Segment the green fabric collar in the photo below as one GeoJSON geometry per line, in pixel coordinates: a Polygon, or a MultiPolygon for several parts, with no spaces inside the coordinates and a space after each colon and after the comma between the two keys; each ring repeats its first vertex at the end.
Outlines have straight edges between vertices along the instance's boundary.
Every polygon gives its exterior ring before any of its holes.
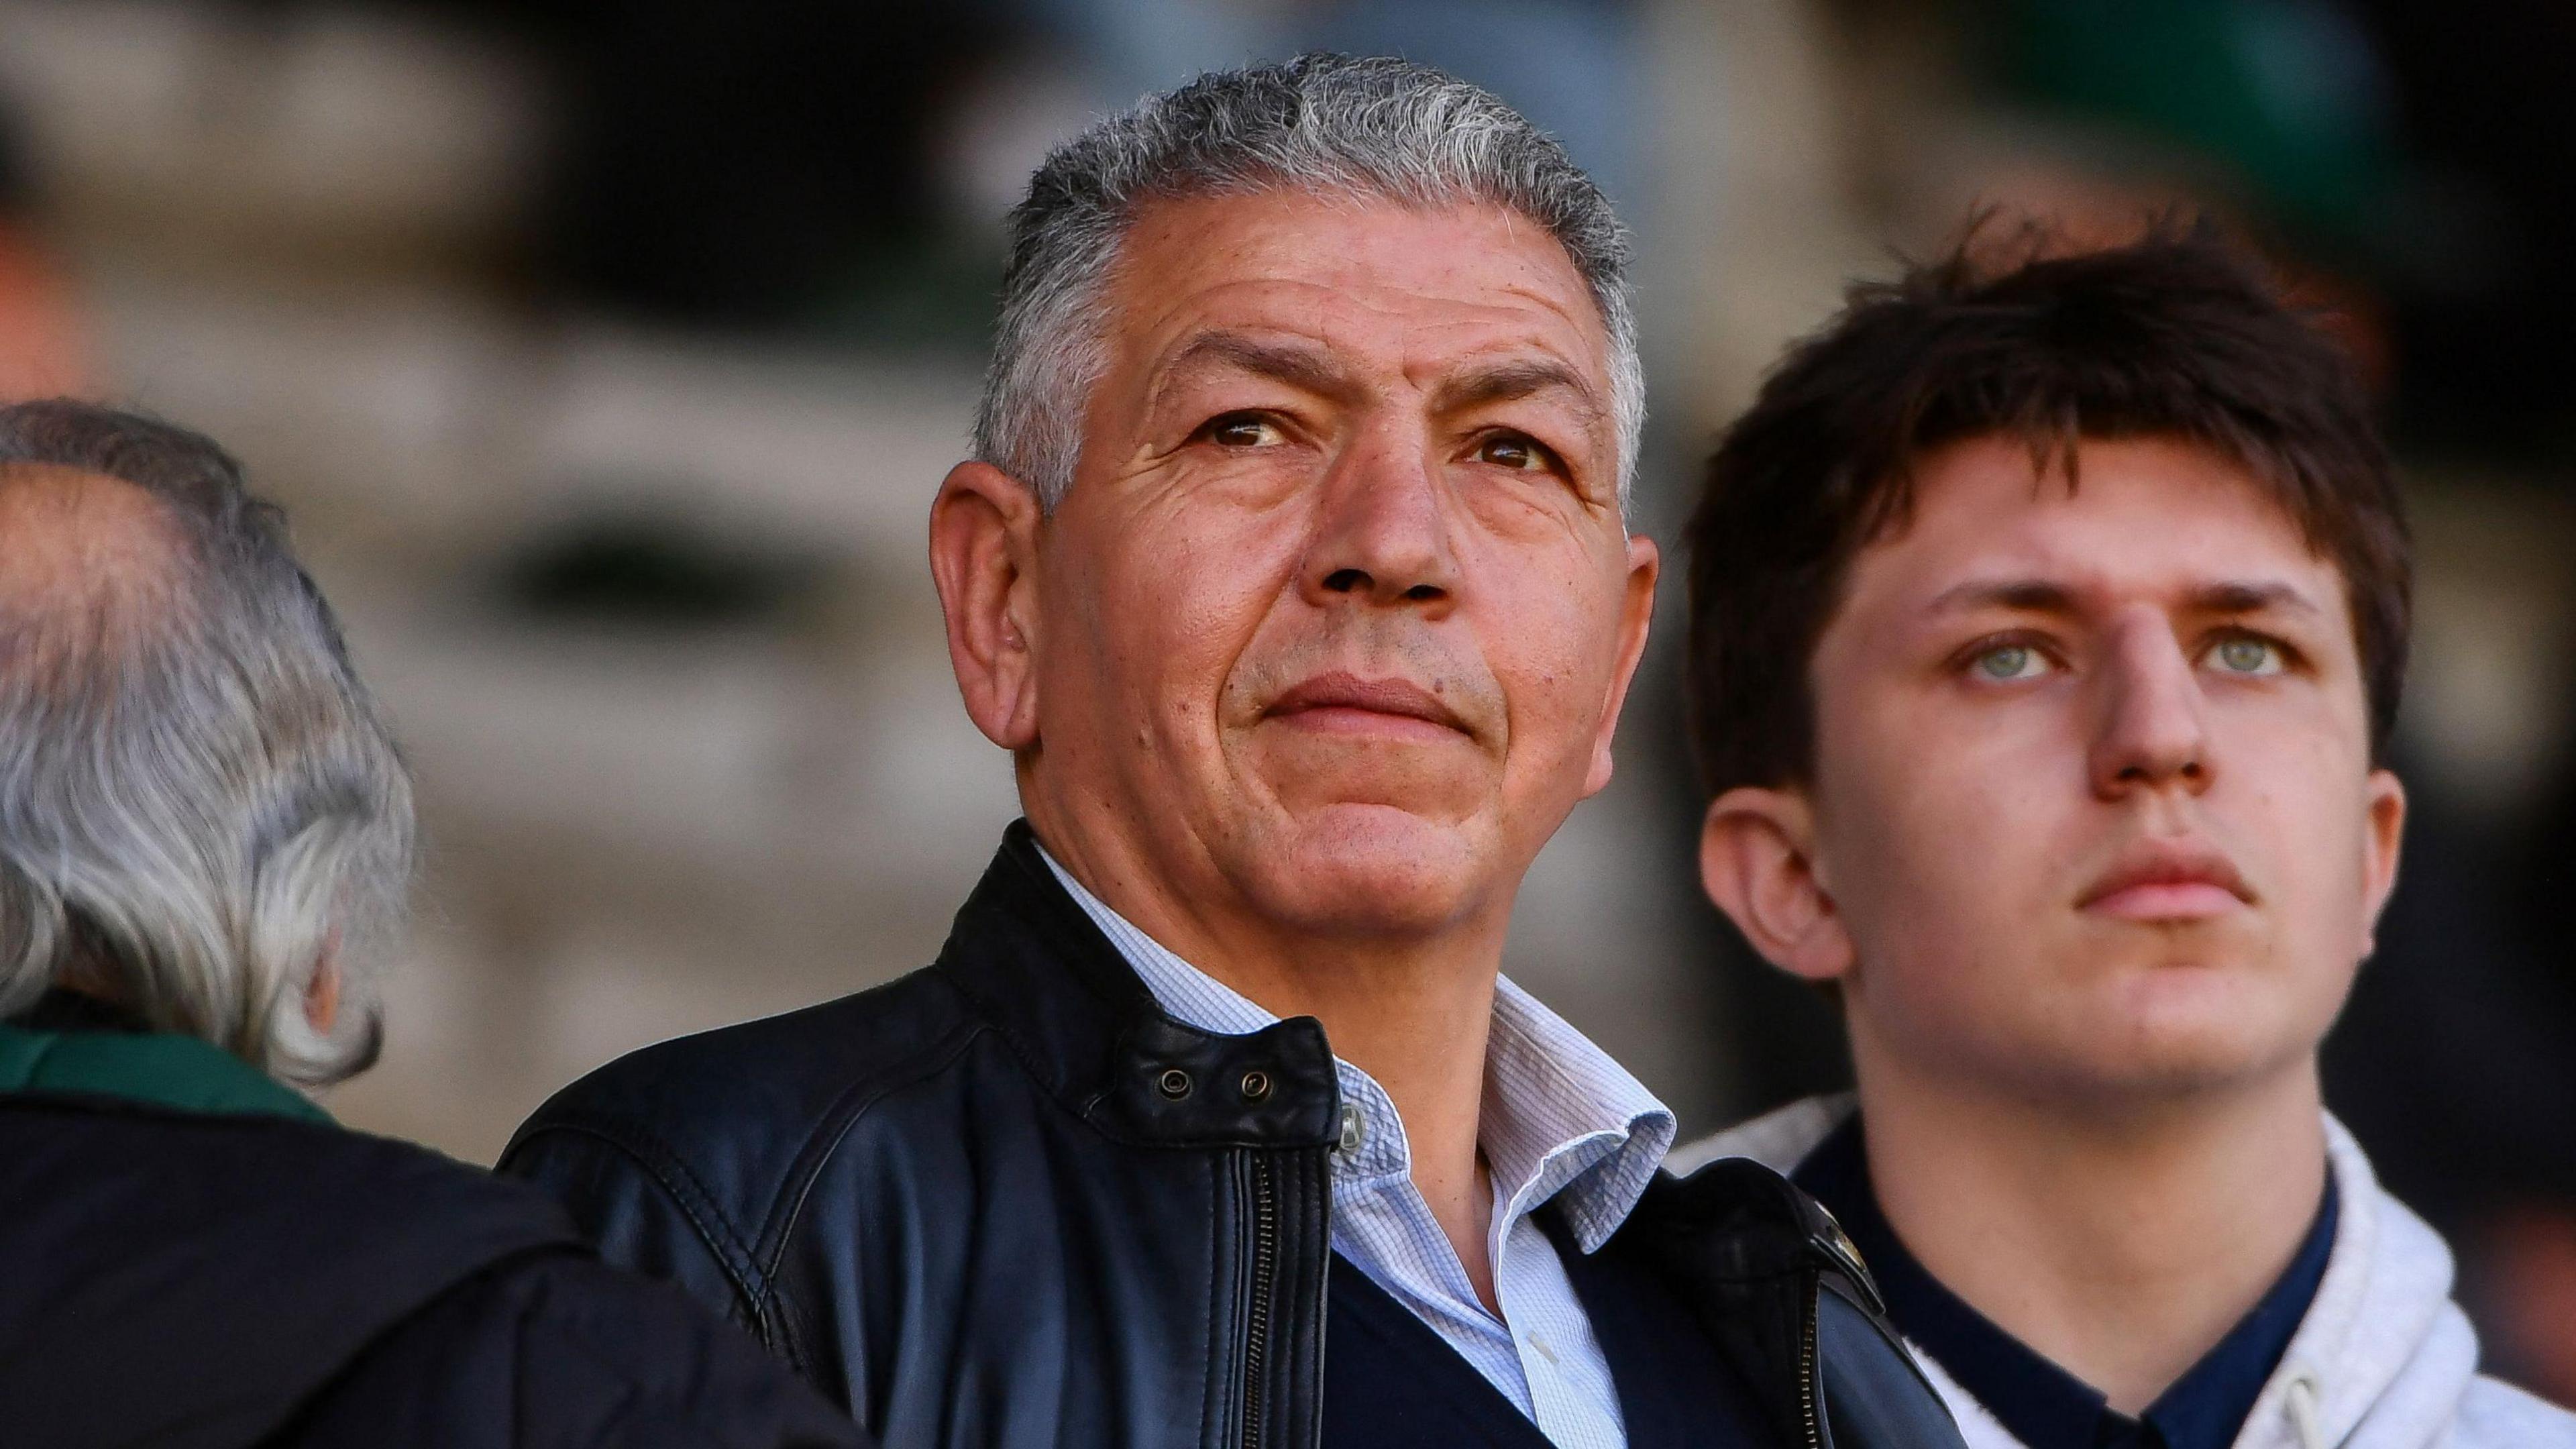
{"type": "Polygon", "coordinates": [[[283,1116],[327,1124],[333,1120],[319,1106],[209,1043],[185,1035],[104,1030],[44,1030],[0,1022],[0,1093],[70,1093],[107,1096],[194,1112],[283,1116]]]}

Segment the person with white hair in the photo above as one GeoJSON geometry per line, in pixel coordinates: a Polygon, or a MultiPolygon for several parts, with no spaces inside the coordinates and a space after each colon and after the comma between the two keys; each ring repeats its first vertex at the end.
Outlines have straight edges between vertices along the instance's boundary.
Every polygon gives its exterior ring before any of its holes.
{"type": "Polygon", "coordinates": [[[1827,1219],[1777,1174],[1736,1162],[1680,1182],[1658,1175],[1675,1120],[1628,1072],[1498,972],[1514,892],[1544,841],[1610,775],[1612,735],[1648,630],[1658,556],[1624,519],[1643,405],[1623,230],[1601,193],[1557,145],[1485,91],[1404,61],[1322,56],[1206,76],[1081,133],[1041,165],[1020,208],[975,448],[932,502],[929,555],[967,713],[1012,758],[1023,810],[934,965],[874,992],[637,1052],[567,1089],[523,1126],[502,1164],[558,1191],[612,1259],[670,1277],[728,1311],[889,1442],[957,1446],[1953,1445],[1949,1418],[1875,1311],[1875,1292],[1827,1219]]]}
{"type": "Polygon", "coordinates": [[[545,1196],[411,1145],[344,1130],[300,1091],[363,1070],[379,1042],[377,978],[407,893],[414,833],[411,783],[319,592],[288,550],[280,514],[247,493],[235,463],[204,437],[130,414],[59,400],[0,407],[0,1440],[14,1446],[634,1445],[857,1446],[863,1436],[739,1334],[676,1292],[605,1266],[545,1196]]]}

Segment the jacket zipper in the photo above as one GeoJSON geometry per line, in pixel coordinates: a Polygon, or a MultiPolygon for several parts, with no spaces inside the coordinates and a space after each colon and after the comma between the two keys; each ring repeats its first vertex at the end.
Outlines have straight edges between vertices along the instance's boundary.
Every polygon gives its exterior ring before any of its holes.
{"type": "Polygon", "coordinates": [[[1825,1449],[1818,1408],[1817,1362],[1821,1290],[1821,1275],[1810,1273],[1808,1277],[1807,1295],[1799,1349],[1799,1398],[1807,1449],[1825,1449]]]}
{"type": "Polygon", "coordinates": [[[1279,1249],[1278,1209],[1274,1170],[1268,1154],[1256,1151],[1252,1156],[1253,1180],[1253,1277],[1244,1366],[1243,1433],[1241,1442],[1245,1449],[1259,1449],[1264,1425],[1266,1361],[1279,1249]]]}

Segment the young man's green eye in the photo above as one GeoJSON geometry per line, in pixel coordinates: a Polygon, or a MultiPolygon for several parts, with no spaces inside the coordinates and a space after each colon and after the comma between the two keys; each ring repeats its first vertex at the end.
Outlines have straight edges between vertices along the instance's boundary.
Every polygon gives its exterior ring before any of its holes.
{"type": "Polygon", "coordinates": [[[1979,676],[1990,680],[2005,681],[2035,677],[2046,670],[2047,661],[2039,651],[2027,645],[2011,644],[1988,649],[1976,656],[1972,666],[1979,676]]]}
{"type": "Polygon", "coordinates": [[[2220,641],[2211,651],[2209,657],[2222,671],[2234,674],[2255,676],[2281,673],[2283,663],[2280,649],[2269,641],[2250,637],[2236,637],[2220,641]]]}

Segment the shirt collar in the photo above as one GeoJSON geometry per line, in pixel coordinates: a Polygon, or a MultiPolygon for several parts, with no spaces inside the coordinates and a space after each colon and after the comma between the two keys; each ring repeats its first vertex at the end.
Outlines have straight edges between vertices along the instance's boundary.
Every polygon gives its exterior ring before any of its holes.
{"type": "Polygon", "coordinates": [[[1815,1196],[1838,1219],[1878,1282],[1891,1321],[2029,1449],[2094,1449],[2107,1445],[2162,1445],[2166,1449],[2229,1449],[2312,1301],[2330,1255],[2339,1208],[2330,1174],[2319,1213],[2292,1262],[2256,1307],[2135,1420],[2109,1408],[2104,1395],[2001,1329],[1930,1275],[1902,1243],[1879,1209],[1868,1171],[1860,1118],[1856,1113],[1827,1136],[1792,1173],[1792,1180],[1815,1196]]]}
{"type": "MultiPolygon", "coordinates": [[[[1509,979],[1498,977],[1486,1059],[1479,1139],[1497,1188],[1498,1222],[1509,1222],[1554,1199],[1584,1252],[1595,1251],[1627,1217],[1651,1181],[1677,1134],[1674,1115],[1615,1060],[1509,979]]],[[[1246,1035],[1275,1023],[1278,1017],[1164,947],[1093,894],[1040,845],[1040,854],[1068,893],[1118,950],[1167,1014],[1202,1031],[1246,1035]]],[[[1410,1177],[1410,1158],[1401,1120],[1383,1089],[1364,1070],[1335,1058],[1345,1103],[1359,1112],[1362,1129],[1355,1147],[1334,1157],[1335,1187],[1410,1177]]]]}

